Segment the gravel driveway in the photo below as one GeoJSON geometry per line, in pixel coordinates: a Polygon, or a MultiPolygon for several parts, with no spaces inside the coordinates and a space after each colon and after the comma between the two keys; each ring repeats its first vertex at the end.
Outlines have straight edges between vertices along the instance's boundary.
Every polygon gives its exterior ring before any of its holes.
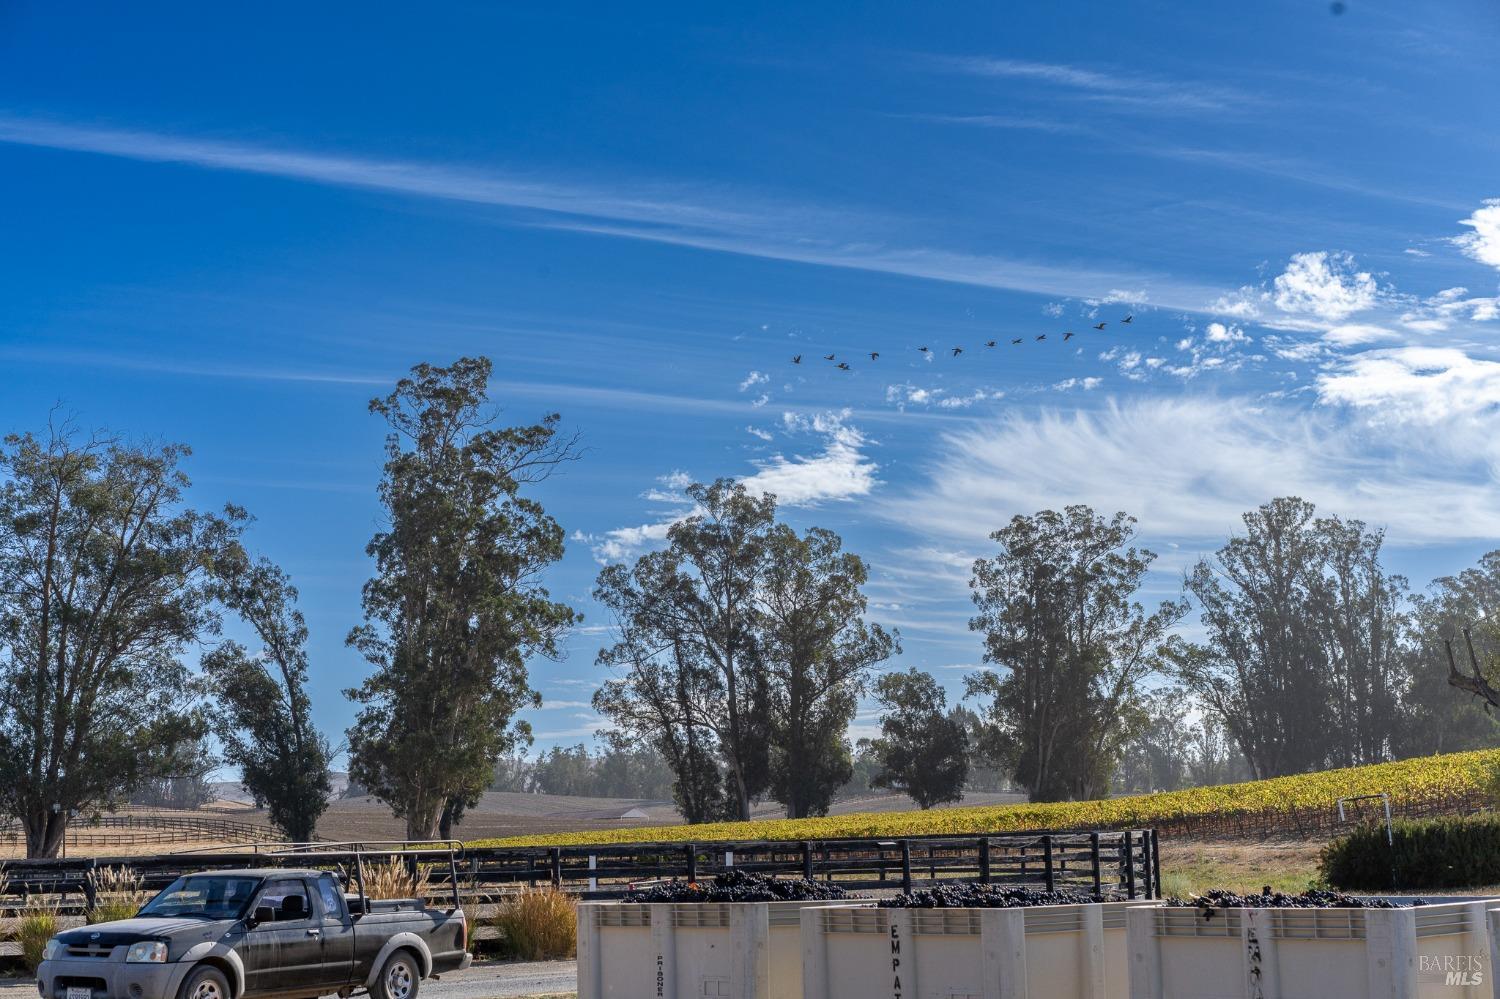
{"type": "MultiPolygon", "coordinates": [[[[576,961],[518,962],[476,962],[469,970],[444,975],[440,981],[423,981],[420,990],[420,999],[518,999],[525,997],[571,995],[577,990],[576,961]]],[[[34,980],[0,980],[0,999],[38,999],[34,980]]]]}

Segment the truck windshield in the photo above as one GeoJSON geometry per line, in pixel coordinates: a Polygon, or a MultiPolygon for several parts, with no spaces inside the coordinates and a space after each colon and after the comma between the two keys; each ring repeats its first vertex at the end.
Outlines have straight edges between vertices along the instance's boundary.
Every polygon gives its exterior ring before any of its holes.
{"type": "Polygon", "coordinates": [[[210,919],[227,919],[240,917],[261,882],[259,878],[212,875],[180,877],[148,903],[140,912],[140,916],[195,916],[210,919]]]}

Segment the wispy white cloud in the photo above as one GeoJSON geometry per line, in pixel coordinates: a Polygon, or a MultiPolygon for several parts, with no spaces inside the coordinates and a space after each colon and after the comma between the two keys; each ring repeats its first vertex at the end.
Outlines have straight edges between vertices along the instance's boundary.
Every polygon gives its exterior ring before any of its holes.
{"type": "Polygon", "coordinates": [[[1484,204],[1467,218],[1461,220],[1459,224],[1471,228],[1470,232],[1454,237],[1453,243],[1466,255],[1479,262],[1500,270],[1500,199],[1487,199],[1484,204]]]}
{"type": "MultiPolygon", "coordinates": [[[[927,388],[908,383],[899,383],[886,386],[885,393],[886,401],[894,404],[898,410],[905,411],[907,406],[934,407],[945,410],[958,410],[967,409],[979,403],[1004,398],[1005,391],[986,388],[979,388],[966,393],[952,394],[947,389],[940,387],[927,388]]],[[[925,355],[930,361],[931,355],[925,355]]]]}
{"type": "MultiPolygon", "coordinates": [[[[849,423],[849,410],[808,415],[792,412],[783,413],[782,424],[786,434],[801,434],[817,438],[822,446],[819,452],[807,455],[779,453],[750,461],[756,471],[739,479],[752,492],[774,494],[780,504],[791,507],[809,507],[868,495],[877,485],[878,465],[863,452],[870,442],[861,431],[849,423]]],[[[647,493],[647,498],[669,503],[654,522],[608,530],[598,534],[575,533],[574,539],[589,544],[595,559],[601,563],[622,561],[665,541],[672,526],[700,511],[682,492],[693,480],[685,472],[675,471],[657,480],[675,494],[663,495],[654,490],[647,493]]]]}
{"type": "Polygon", "coordinates": [[[1098,377],[1071,377],[1053,384],[1052,389],[1059,391],[1066,391],[1074,389],[1089,391],[1096,389],[1102,384],[1102,379],[1098,377]]]}
{"type": "Polygon", "coordinates": [[[933,113],[902,115],[900,117],[940,124],[946,124],[987,128],[1045,132],[1057,134],[1093,134],[1093,130],[1075,123],[1049,118],[996,114],[945,114],[933,113]]]}
{"type": "Polygon", "coordinates": [[[812,506],[829,501],[845,500],[869,494],[876,485],[877,465],[863,453],[868,441],[862,432],[847,422],[850,414],[846,411],[825,413],[809,417],[794,413],[783,413],[783,425],[792,432],[809,432],[823,438],[823,451],[811,456],[778,454],[752,462],[758,471],[741,481],[751,490],[776,495],[778,502],[791,506],[812,506]]]}
{"type": "Polygon", "coordinates": [[[1324,332],[1323,339],[1336,346],[1347,347],[1400,339],[1400,335],[1384,327],[1370,324],[1346,324],[1333,327],[1324,332]]]}
{"type": "Polygon", "coordinates": [[[429,162],[314,152],[139,130],[79,125],[0,114],[0,142],[279,177],[293,180],[531,212],[527,225],[669,244],[750,256],[1076,298],[1094,297],[1114,287],[1145,287],[1158,304],[1191,311],[1220,293],[1214,289],[1110,267],[1051,266],[912,243],[906,234],[910,226],[865,210],[781,202],[745,192],[726,193],[684,183],[574,183],[429,162]]]}
{"type": "Polygon", "coordinates": [[[763,384],[769,382],[769,375],[757,370],[752,370],[747,375],[738,385],[738,391],[742,393],[757,385],[763,384]]]}
{"type": "Polygon", "coordinates": [[[1388,434],[1376,433],[1332,410],[1273,407],[1258,400],[1204,397],[1117,400],[1097,411],[1012,413],[943,435],[922,481],[908,492],[878,502],[878,508],[895,524],[917,524],[925,535],[972,546],[1013,515],[1080,502],[1108,511],[1123,509],[1139,517],[1144,532],[1155,538],[1219,540],[1234,528],[1240,514],[1277,495],[1300,495],[1327,509],[1389,527],[1393,544],[1494,537],[1500,530],[1500,505],[1494,504],[1494,481],[1482,462],[1435,461],[1419,447],[1391,448],[1388,434]]]}
{"type": "Polygon", "coordinates": [[[1456,348],[1405,347],[1367,351],[1349,357],[1317,376],[1317,391],[1322,402],[1349,406],[1373,426],[1398,430],[1411,446],[1445,453],[1458,460],[1484,456],[1500,473],[1500,362],[1475,358],[1456,348]]]}
{"type": "Polygon", "coordinates": [[[1309,316],[1327,322],[1338,322],[1374,306],[1378,292],[1377,284],[1370,272],[1358,270],[1351,254],[1321,251],[1295,254],[1282,274],[1274,279],[1272,299],[1277,307],[1290,314],[1309,316]]]}
{"type": "Polygon", "coordinates": [[[1253,101],[1249,95],[1220,86],[1193,80],[1172,80],[1126,71],[1107,71],[1068,64],[1001,58],[973,57],[944,57],[928,60],[933,64],[973,76],[1035,82],[1065,92],[1074,98],[1107,103],[1121,108],[1160,112],[1183,111],[1226,111],[1244,107],[1253,101]]]}

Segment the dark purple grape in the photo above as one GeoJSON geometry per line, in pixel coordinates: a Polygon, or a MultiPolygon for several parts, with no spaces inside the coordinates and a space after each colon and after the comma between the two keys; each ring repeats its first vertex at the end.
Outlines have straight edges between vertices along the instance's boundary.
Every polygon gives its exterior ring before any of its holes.
{"type": "Polygon", "coordinates": [[[736,870],[729,870],[717,875],[709,881],[689,882],[675,879],[630,892],[627,901],[645,903],[716,902],[763,902],[836,900],[857,898],[843,889],[827,883],[800,878],[772,878],[736,870]]]}

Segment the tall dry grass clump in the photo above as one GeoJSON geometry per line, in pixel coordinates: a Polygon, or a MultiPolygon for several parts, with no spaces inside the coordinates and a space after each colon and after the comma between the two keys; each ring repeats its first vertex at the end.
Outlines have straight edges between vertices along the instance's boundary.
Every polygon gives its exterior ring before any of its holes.
{"type": "Polygon", "coordinates": [[[23,960],[30,972],[34,974],[42,960],[43,951],[48,941],[60,931],[60,904],[54,900],[34,898],[20,911],[15,937],[21,947],[23,960]]]}
{"type": "Polygon", "coordinates": [[[123,867],[104,867],[90,872],[89,877],[95,898],[94,905],[85,913],[86,923],[93,924],[133,918],[151,897],[145,889],[142,875],[123,867]]]}
{"type": "Polygon", "coordinates": [[[431,890],[430,879],[432,864],[416,864],[414,870],[399,858],[392,857],[384,862],[367,864],[364,871],[364,887],[366,896],[371,899],[401,899],[414,898],[426,900],[431,890]]]}
{"type": "Polygon", "coordinates": [[[526,960],[570,959],[576,955],[576,903],[569,895],[549,887],[524,890],[501,898],[493,923],[499,933],[502,953],[526,960]]]}

